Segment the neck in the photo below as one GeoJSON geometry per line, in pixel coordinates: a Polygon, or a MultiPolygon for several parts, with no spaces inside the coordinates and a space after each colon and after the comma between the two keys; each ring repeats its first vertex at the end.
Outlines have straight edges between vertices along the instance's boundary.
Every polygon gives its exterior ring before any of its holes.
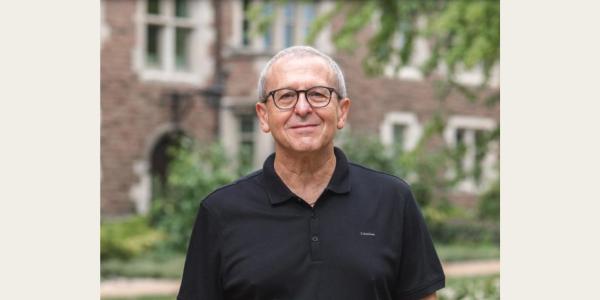
{"type": "Polygon", "coordinates": [[[331,178],[335,169],[336,160],[333,147],[328,147],[325,149],[307,153],[290,153],[286,151],[277,151],[274,163],[275,170],[277,174],[288,188],[297,195],[310,204],[314,203],[318,198],[327,185],[331,178]]]}

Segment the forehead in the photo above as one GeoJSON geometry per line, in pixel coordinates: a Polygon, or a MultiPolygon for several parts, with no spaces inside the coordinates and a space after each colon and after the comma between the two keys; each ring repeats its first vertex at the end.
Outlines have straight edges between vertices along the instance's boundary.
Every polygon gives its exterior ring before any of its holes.
{"type": "Polygon", "coordinates": [[[317,56],[291,56],[281,58],[272,64],[268,73],[266,84],[267,90],[288,87],[300,89],[307,88],[317,85],[322,85],[331,86],[334,82],[334,73],[328,63],[324,58],[317,56]]]}

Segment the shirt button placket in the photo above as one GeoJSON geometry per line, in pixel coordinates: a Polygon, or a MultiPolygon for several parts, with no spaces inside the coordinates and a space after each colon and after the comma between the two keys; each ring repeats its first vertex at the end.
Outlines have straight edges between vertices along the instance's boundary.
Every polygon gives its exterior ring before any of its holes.
{"type": "Polygon", "coordinates": [[[320,261],[321,259],[320,247],[319,226],[318,222],[319,220],[316,214],[316,212],[313,208],[311,219],[310,217],[310,238],[311,260],[314,261],[320,261]]]}

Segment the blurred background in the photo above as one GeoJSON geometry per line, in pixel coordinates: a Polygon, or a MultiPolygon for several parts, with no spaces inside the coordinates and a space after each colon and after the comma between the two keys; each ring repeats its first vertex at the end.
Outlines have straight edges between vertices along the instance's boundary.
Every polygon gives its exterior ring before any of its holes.
{"type": "Polygon", "coordinates": [[[354,1],[162,0],[101,0],[101,245],[102,299],[174,299],[178,289],[188,240],[200,201],[212,190],[262,166],[262,161],[275,149],[271,137],[261,132],[254,112],[258,75],[269,58],[282,48],[307,43],[332,56],[340,65],[345,74],[349,96],[353,101],[347,126],[337,135],[336,144],[355,162],[402,177],[408,181],[422,210],[447,274],[447,287],[437,293],[440,299],[499,299],[499,136],[500,87],[499,82],[499,2],[495,0],[376,0],[354,1]]]}

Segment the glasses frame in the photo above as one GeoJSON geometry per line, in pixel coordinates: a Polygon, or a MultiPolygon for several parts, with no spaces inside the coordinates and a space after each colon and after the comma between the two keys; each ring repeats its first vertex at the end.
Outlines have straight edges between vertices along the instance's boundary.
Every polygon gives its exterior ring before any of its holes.
{"type": "Polygon", "coordinates": [[[270,91],[267,95],[263,101],[265,104],[268,100],[270,96],[271,97],[275,106],[281,111],[289,111],[294,109],[298,102],[301,93],[304,93],[307,102],[311,108],[322,108],[328,106],[331,101],[332,97],[334,93],[339,97],[340,97],[339,93],[334,88],[325,86],[314,86],[310,88],[303,90],[298,90],[290,88],[282,88],[270,91]],[[307,95],[307,91],[315,88],[324,88],[329,90],[330,94],[329,98],[326,104],[322,106],[314,106],[309,100],[307,95]],[[296,99],[293,105],[289,108],[280,108],[274,98],[274,93],[282,90],[292,90],[296,92],[296,99]]]}

